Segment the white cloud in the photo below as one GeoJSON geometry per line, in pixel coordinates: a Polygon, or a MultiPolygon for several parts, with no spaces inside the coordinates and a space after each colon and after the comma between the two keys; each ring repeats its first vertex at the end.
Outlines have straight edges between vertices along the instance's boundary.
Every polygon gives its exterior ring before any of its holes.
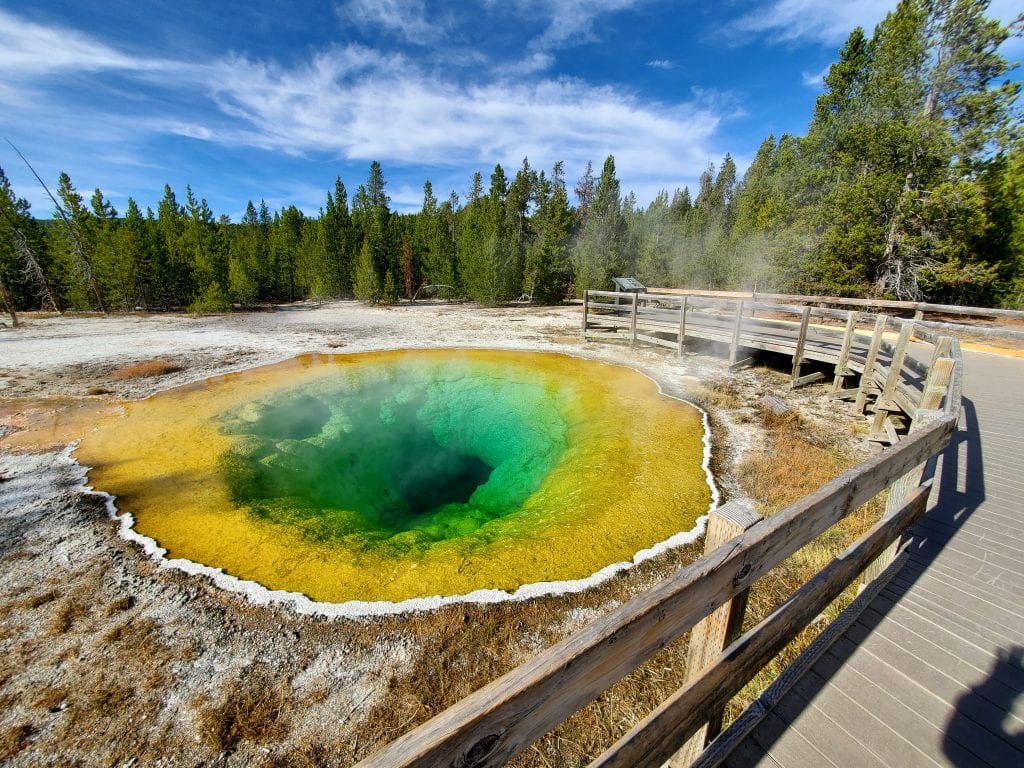
{"type": "Polygon", "coordinates": [[[533,41],[532,46],[544,49],[558,47],[575,39],[585,40],[591,38],[593,21],[598,17],[610,13],[628,9],[640,4],[645,0],[519,0],[518,5],[522,7],[535,7],[549,19],[548,27],[540,37],[533,41]]]}
{"type": "Polygon", "coordinates": [[[674,68],[674,65],[672,61],[663,59],[656,59],[647,62],[647,66],[656,69],[669,70],[674,68]]]}
{"type": "Polygon", "coordinates": [[[803,84],[809,87],[817,88],[822,86],[824,78],[829,72],[830,66],[828,66],[817,72],[802,72],[802,78],[803,84]]]}
{"type": "Polygon", "coordinates": [[[283,69],[241,59],[222,62],[209,80],[221,110],[245,123],[219,137],[225,143],[242,142],[279,151],[329,151],[348,158],[384,158],[402,163],[452,165],[462,163],[518,162],[525,154],[540,161],[600,159],[609,152],[624,156],[624,167],[662,171],[694,153],[698,154],[719,121],[713,112],[694,106],[669,107],[640,101],[613,88],[597,87],[575,80],[543,80],[529,84],[494,83],[483,85],[460,85],[425,74],[403,57],[384,57],[372,50],[345,48],[319,55],[307,67],[283,69]],[[366,66],[355,68],[352,61],[361,59],[366,66]]]}
{"type": "Polygon", "coordinates": [[[136,58],[122,53],[73,30],[39,25],[0,10],[0,71],[8,77],[51,74],[69,70],[78,71],[94,71],[110,69],[156,69],[164,66],[164,62],[136,58]]]}
{"type": "MultiPolygon", "coordinates": [[[[764,33],[776,42],[805,41],[838,45],[843,43],[856,26],[860,26],[870,35],[876,26],[896,5],[896,0],[859,0],[855,2],[837,3],[833,0],[773,0],[765,6],[749,12],[737,19],[736,28],[742,33],[764,33]]],[[[1008,23],[1021,12],[1019,0],[993,0],[986,15],[1008,23]]]]}
{"type": "Polygon", "coordinates": [[[487,5],[494,7],[501,2],[502,8],[511,5],[520,17],[529,21],[543,23],[544,30],[527,42],[527,55],[522,61],[501,70],[511,73],[527,74],[548,68],[555,62],[552,52],[561,48],[594,40],[593,27],[594,21],[601,16],[635,7],[649,0],[511,0],[487,0],[487,5]]]}
{"type": "Polygon", "coordinates": [[[339,7],[339,12],[364,28],[377,27],[398,35],[409,42],[420,44],[436,42],[439,33],[437,27],[426,20],[426,10],[423,0],[349,0],[339,7]]]}

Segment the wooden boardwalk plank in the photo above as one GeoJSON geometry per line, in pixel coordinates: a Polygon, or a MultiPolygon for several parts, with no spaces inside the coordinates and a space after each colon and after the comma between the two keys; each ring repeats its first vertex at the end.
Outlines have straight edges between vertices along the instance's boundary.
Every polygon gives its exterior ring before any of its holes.
{"type": "Polygon", "coordinates": [[[1024,570],[1024,553],[1017,546],[1017,539],[993,535],[985,536],[972,530],[958,529],[944,522],[926,522],[925,524],[916,526],[913,534],[917,539],[927,541],[932,544],[942,545],[945,553],[962,552],[976,557],[979,553],[986,556],[986,561],[991,561],[988,557],[997,557],[1010,570],[1024,570]]]}
{"type": "Polygon", "coordinates": [[[921,569],[911,560],[903,569],[901,576],[912,580],[913,585],[919,586],[954,602],[958,605],[969,599],[978,610],[994,609],[1010,617],[1014,621],[1024,619],[1024,603],[1019,599],[1009,598],[984,587],[976,585],[970,581],[960,578],[959,573],[946,571],[936,567],[921,569]]]}
{"type": "Polygon", "coordinates": [[[843,766],[856,765],[865,768],[882,768],[886,765],[878,756],[866,749],[862,743],[814,707],[801,691],[794,687],[786,699],[775,708],[773,721],[761,724],[765,727],[755,732],[755,741],[779,762],[788,768],[806,765],[830,765],[843,766]],[[799,723],[799,727],[794,727],[794,723],[799,723]]]}
{"type": "Polygon", "coordinates": [[[949,607],[949,590],[955,588],[947,585],[937,591],[921,580],[911,583],[893,578],[893,587],[901,589],[914,588],[912,594],[903,593],[897,598],[908,606],[914,606],[921,610],[930,611],[948,621],[959,624],[961,622],[976,629],[981,637],[991,637],[984,631],[990,627],[998,632],[994,637],[1012,641],[1019,640],[1024,634],[1024,617],[1012,613],[991,603],[973,599],[964,593],[964,598],[955,610],[949,607]]]}
{"type": "MultiPolygon", "coordinates": [[[[874,638],[885,638],[911,657],[904,660],[917,659],[917,667],[928,666],[962,689],[966,687],[965,681],[972,681],[983,678],[992,667],[997,657],[995,653],[982,649],[940,626],[923,619],[910,610],[904,609],[891,612],[879,621],[872,634],[874,638]]],[[[1011,693],[1005,683],[997,683],[993,695],[1000,700],[1011,693]]],[[[943,679],[933,677],[936,686],[946,691],[952,690],[943,679]]],[[[1006,713],[1006,717],[1013,717],[1012,713],[1006,713]]],[[[1018,724],[1024,728],[1024,720],[1018,724]]]]}
{"type": "MultiPolygon", "coordinates": [[[[870,753],[887,766],[899,765],[908,768],[930,768],[938,763],[877,715],[875,702],[861,703],[840,686],[830,685],[828,680],[816,672],[821,662],[814,669],[802,678],[793,688],[805,694],[828,687],[829,696],[816,696],[813,702],[813,708],[827,719],[830,726],[823,721],[819,725],[809,721],[806,726],[819,730],[831,741],[840,732],[846,735],[857,744],[858,752],[841,761],[841,765],[863,765],[864,752],[870,753]]],[[[808,727],[804,727],[799,731],[806,736],[808,727]]]]}

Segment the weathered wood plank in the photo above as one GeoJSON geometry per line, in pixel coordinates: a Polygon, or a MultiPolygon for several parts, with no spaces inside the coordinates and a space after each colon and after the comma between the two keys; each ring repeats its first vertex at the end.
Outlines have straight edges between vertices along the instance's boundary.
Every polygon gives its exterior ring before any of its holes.
{"type": "Polygon", "coordinates": [[[797,386],[796,382],[800,377],[800,370],[803,362],[804,350],[806,344],[808,327],[810,316],[810,307],[804,307],[801,313],[800,325],[794,353],[793,357],[791,375],[791,387],[795,388],[797,386]]]}
{"type": "MultiPolygon", "coordinates": [[[[686,679],[691,680],[718,658],[722,652],[740,633],[746,608],[748,592],[743,591],[708,615],[692,629],[687,660],[686,679]]],[[[733,502],[710,513],[705,543],[705,553],[711,552],[748,529],[761,519],[753,510],[733,502]]],[[[706,724],[700,728],[672,758],[669,764],[686,768],[703,749],[707,740],[717,735],[720,730],[723,711],[710,713],[706,724]]]]}
{"type": "Polygon", "coordinates": [[[744,307],[744,303],[741,299],[736,307],[735,314],[735,322],[732,339],[730,347],[730,355],[729,359],[730,365],[734,365],[737,361],[741,329],[742,325],[744,307]]]}
{"type": "Polygon", "coordinates": [[[791,382],[791,388],[796,388],[825,379],[826,375],[822,372],[816,372],[799,377],[791,382]]]}
{"type": "Polygon", "coordinates": [[[680,304],[679,315],[679,325],[677,341],[678,345],[677,354],[682,357],[685,346],[688,298],[684,296],[680,304]]]}
{"type": "Polygon", "coordinates": [[[890,411],[885,407],[886,401],[891,401],[895,394],[901,376],[908,345],[913,332],[914,327],[912,323],[904,323],[901,328],[899,338],[888,367],[885,383],[876,403],[876,411],[871,428],[871,432],[874,436],[882,433],[885,421],[890,411]]]}
{"type": "Polygon", "coordinates": [[[631,343],[635,344],[637,340],[637,316],[639,304],[639,294],[634,293],[632,296],[633,297],[630,315],[630,335],[631,343]]]}

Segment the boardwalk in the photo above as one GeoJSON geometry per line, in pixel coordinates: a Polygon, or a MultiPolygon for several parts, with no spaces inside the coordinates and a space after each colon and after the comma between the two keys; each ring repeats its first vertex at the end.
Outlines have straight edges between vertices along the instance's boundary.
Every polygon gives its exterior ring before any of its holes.
{"type": "Polygon", "coordinates": [[[1024,360],[965,352],[964,396],[960,430],[938,464],[933,507],[914,530],[910,561],[725,761],[725,765],[740,767],[852,766],[867,768],[890,766],[1024,766],[1024,432],[1024,360]]]}

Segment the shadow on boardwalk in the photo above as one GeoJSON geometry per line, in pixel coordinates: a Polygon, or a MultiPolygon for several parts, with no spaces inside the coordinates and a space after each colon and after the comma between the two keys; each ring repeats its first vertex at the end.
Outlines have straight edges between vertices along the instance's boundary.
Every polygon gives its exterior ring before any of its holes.
{"type": "MultiPolygon", "coordinates": [[[[995,706],[995,711],[1011,712],[1017,699],[1024,695],[1024,646],[1014,645],[1007,649],[1000,649],[989,675],[979,684],[974,686],[956,701],[954,713],[946,727],[943,740],[943,751],[957,768],[972,768],[978,763],[964,761],[958,758],[962,754],[961,745],[968,744],[976,738],[977,714],[995,706]]],[[[1001,739],[1020,752],[1024,760],[1024,730],[1009,729],[1004,718],[996,722],[986,722],[980,723],[997,738],[1001,739]]]]}

